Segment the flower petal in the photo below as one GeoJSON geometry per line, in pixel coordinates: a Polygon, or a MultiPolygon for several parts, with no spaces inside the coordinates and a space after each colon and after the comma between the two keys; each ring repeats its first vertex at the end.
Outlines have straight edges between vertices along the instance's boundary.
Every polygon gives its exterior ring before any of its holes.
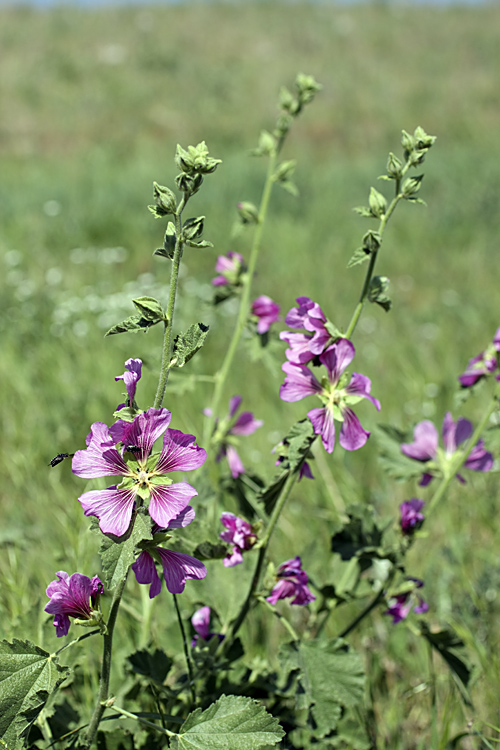
{"type": "Polygon", "coordinates": [[[282,366],[282,370],[286,373],[285,381],[280,388],[280,398],[287,402],[299,401],[307,396],[322,392],[322,388],[315,376],[306,366],[289,362],[285,362],[282,366]]]}
{"type": "Polygon", "coordinates": [[[424,420],[416,425],[414,432],[414,439],[413,443],[401,444],[401,451],[410,458],[420,461],[427,461],[432,459],[436,456],[438,445],[438,434],[436,428],[432,422],[428,420],[424,420]]]}
{"type": "Polygon", "coordinates": [[[228,464],[232,477],[235,478],[245,473],[245,468],[237,451],[233,446],[227,445],[225,449],[225,453],[228,464]]]}
{"type": "Polygon", "coordinates": [[[74,474],[83,478],[94,478],[106,476],[127,475],[129,471],[128,466],[113,445],[109,429],[104,423],[94,423],[91,427],[91,431],[87,438],[87,450],[77,450],[72,460],[72,470],[74,474]]]}
{"type": "Polygon", "coordinates": [[[134,573],[139,584],[151,584],[149,592],[149,596],[151,600],[161,592],[161,580],[158,575],[154,559],[147,551],[142,551],[134,564],[131,566],[134,573]]]}
{"type": "Polygon", "coordinates": [[[343,420],[339,436],[339,444],[346,450],[353,451],[359,449],[365,445],[370,434],[369,431],[364,430],[358,418],[352,410],[345,405],[342,410],[343,420]]]}
{"type": "Polygon", "coordinates": [[[174,471],[189,471],[200,468],[206,459],[206,451],[197,445],[195,445],[196,437],[192,435],[185,434],[178,430],[168,429],[165,434],[163,441],[163,447],[156,466],[157,473],[168,473],[174,471]]]}
{"type": "Polygon", "coordinates": [[[229,434],[240,435],[244,435],[244,436],[252,434],[264,424],[263,420],[256,419],[252,412],[246,411],[248,412],[242,412],[230,430],[229,429],[229,434]]]}
{"type": "Polygon", "coordinates": [[[329,453],[333,453],[335,442],[335,427],[333,413],[324,407],[310,410],[307,415],[312,423],[315,433],[321,436],[325,450],[329,453]]]}
{"type": "Polygon", "coordinates": [[[151,486],[151,496],[149,504],[149,513],[152,519],[157,523],[160,528],[167,528],[172,521],[177,518],[182,511],[186,508],[192,498],[198,494],[196,490],[190,485],[184,482],[180,482],[167,485],[151,486]]]}
{"type": "Polygon", "coordinates": [[[126,533],[129,527],[135,500],[135,492],[130,489],[119,489],[115,486],[102,490],[89,491],[78,498],[86,516],[96,516],[99,520],[99,525],[102,532],[112,534],[119,537],[126,533]]]}
{"type": "Polygon", "coordinates": [[[355,355],[355,349],[352,343],[347,339],[339,339],[336,343],[331,346],[322,353],[319,358],[321,363],[325,365],[330,382],[334,385],[338,382],[342,374],[352,361],[355,355]]]}
{"type": "Polygon", "coordinates": [[[371,381],[368,377],[358,373],[353,373],[349,385],[345,388],[345,392],[350,395],[354,395],[368,399],[380,412],[380,403],[377,399],[370,395],[371,387],[371,381]]]}
{"type": "Polygon", "coordinates": [[[234,416],[240,405],[242,400],[242,396],[238,395],[232,396],[229,402],[229,412],[228,416],[231,418],[234,416]]]}
{"type": "Polygon", "coordinates": [[[162,562],[163,572],[167,588],[170,593],[182,593],[187,579],[201,579],[205,578],[207,571],[205,565],[198,560],[186,554],[157,547],[156,551],[160,557],[162,562]]]}
{"type": "Polygon", "coordinates": [[[191,622],[195,631],[205,640],[209,639],[210,627],[210,615],[211,611],[209,606],[205,606],[195,612],[191,618],[191,622]]]}
{"type": "Polygon", "coordinates": [[[156,440],[165,432],[171,420],[171,412],[166,409],[157,409],[151,408],[135,417],[133,423],[129,423],[122,420],[117,421],[109,430],[115,444],[121,442],[126,445],[131,445],[138,446],[142,449],[140,459],[143,460],[148,457],[156,440]]]}

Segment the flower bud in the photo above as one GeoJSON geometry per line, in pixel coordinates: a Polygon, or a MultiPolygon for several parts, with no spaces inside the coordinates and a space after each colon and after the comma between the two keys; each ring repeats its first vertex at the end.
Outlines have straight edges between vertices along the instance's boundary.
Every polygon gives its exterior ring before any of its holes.
{"type": "Polygon", "coordinates": [[[153,182],[154,190],[154,196],[158,213],[162,215],[175,214],[177,208],[176,197],[174,193],[169,188],[162,186],[155,182],[153,182]]]}
{"type": "Polygon", "coordinates": [[[387,174],[390,178],[397,179],[401,177],[402,173],[402,169],[403,165],[400,159],[391,152],[388,157],[387,164],[386,168],[387,174]]]}
{"type": "Polygon", "coordinates": [[[369,200],[369,206],[371,213],[374,217],[381,218],[385,214],[387,207],[387,203],[386,199],[382,194],[372,187],[370,191],[369,200]]]}
{"type": "Polygon", "coordinates": [[[254,223],[258,223],[259,218],[258,213],[258,209],[253,203],[245,201],[237,203],[237,208],[239,213],[240,219],[244,224],[254,223]]]}
{"type": "Polygon", "coordinates": [[[424,175],[414,176],[415,177],[407,178],[404,182],[402,188],[402,195],[406,198],[417,194],[420,189],[421,183],[423,179],[424,175]]]}
{"type": "Polygon", "coordinates": [[[184,240],[195,240],[201,236],[203,232],[205,215],[199,217],[186,220],[183,227],[183,236],[184,240]]]}

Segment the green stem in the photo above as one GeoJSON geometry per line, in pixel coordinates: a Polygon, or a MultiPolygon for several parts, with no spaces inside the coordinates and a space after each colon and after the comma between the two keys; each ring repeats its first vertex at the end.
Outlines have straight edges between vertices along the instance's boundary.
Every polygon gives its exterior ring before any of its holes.
{"type": "Polygon", "coordinates": [[[369,263],[359,300],[347,329],[344,335],[345,338],[350,339],[354,332],[362,312],[369,291],[372,278],[385,229],[400,200],[404,197],[400,190],[401,184],[404,177],[411,165],[409,160],[404,166],[401,172],[401,176],[395,180],[395,195],[389,206],[383,216],[381,217],[378,232],[380,236],[380,244],[379,248],[371,252],[369,263]]]}
{"type": "MultiPolygon", "coordinates": [[[[125,717],[132,719],[141,723],[142,724],[170,737],[179,736],[174,732],[172,732],[163,727],[161,727],[156,724],[126,710],[114,705],[110,701],[103,707],[107,708],[106,707],[125,717]]],[[[178,717],[171,717],[171,720],[177,722],[179,721],[178,717]]]]}
{"type": "Polygon", "coordinates": [[[103,637],[103,656],[99,689],[97,701],[82,747],[89,749],[95,737],[101,720],[106,707],[105,703],[109,698],[109,685],[111,669],[112,645],[113,633],[121,600],[126,583],[128,572],[123,580],[118,584],[114,594],[107,624],[107,632],[103,637]]]}
{"type": "Polygon", "coordinates": [[[470,453],[480,438],[492,414],[498,407],[498,393],[492,399],[490,406],[486,410],[463,451],[458,452],[454,460],[450,465],[446,474],[441,481],[435,493],[429,502],[426,515],[428,516],[436,507],[444,495],[450,483],[461,469],[470,453]]]}
{"type": "Polygon", "coordinates": [[[169,374],[173,348],[173,319],[178,283],[179,272],[183,249],[182,232],[182,222],[181,218],[182,212],[187,202],[186,193],[180,202],[175,215],[176,241],[172,263],[170,282],[169,296],[164,327],[162,358],[159,381],[154,403],[154,408],[158,409],[162,407],[169,374]]]}
{"type": "Polygon", "coordinates": [[[193,669],[189,650],[184,625],[178,604],[177,598],[176,594],[173,594],[174,603],[183,644],[183,648],[186,660],[189,678],[189,683],[193,705],[196,705],[196,694],[194,682],[193,669]]]}
{"type": "Polygon", "coordinates": [[[380,602],[384,597],[384,592],[382,589],[371,602],[365,608],[337,637],[340,638],[344,638],[354,630],[371,611],[377,607],[380,602]]]}
{"type": "Polygon", "coordinates": [[[237,321],[230,343],[221,367],[214,377],[215,383],[211,406],[211,417],[206,420],[203,445],[208,446],[209,440],[213,430],[214,421],[219,412],[222,395],[226,380],[230,370],[245,326],[249,315],[250,307],[250,297],[253,278],[261,245],[262,234],[274,182],[274,173],[279,152],[277,148],[269,157],[267,175],[261,198],[258,215],[248,266],[247,276],[243,284],[237,321]]]}
{"type": "Polygon", "coordinates": [[[259,551],[258,558],[248,593],[242,605],[239,613],[231,626],[225,639],[221,644],[221,652],[224,653],[229,649],[233,642],[235,637],[246,617],[253,603],[255,593],[258,587],[270,539],[280,515],[299,474],[300,467],[297,467],[294,473],[290,474],[285,483],[281,494],[278,499],[265,534],[259,545],[259,551]]]}
{"type": "Polygon", "coordinates": [[[299,637],[290,622],[279,612],[262,596],[258,596],[257,599],[260,603],[264,604],[279,620],[283,626],[287,629],[291,636],[294,641],[299,641],[299,637]]]}

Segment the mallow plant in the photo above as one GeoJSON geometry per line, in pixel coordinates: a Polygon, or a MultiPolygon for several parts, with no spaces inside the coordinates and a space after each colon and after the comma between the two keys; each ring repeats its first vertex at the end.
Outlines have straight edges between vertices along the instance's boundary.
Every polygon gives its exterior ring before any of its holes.
{"type": "Polygon", "coordinates": [[[297,279],[296,302],[287,313],[257,288],[259,252],[273,189],[278,186],[295,195],[294,161],[281,157],[291,126],[322,88],[311,76],[299,74],[292,90],[282,88],[275,128],[262,131],[253,154],[268,163],[259,205],[242,200],[237,206],[241,227],[252,234],[248,258],[236,248],[214,257],[213,305],[224,306],[233,299],[234,327],[218,370],[197,382],[206,404],[196,436],[178,429],[177,398],[169,383],[189,376],[189,361],[202,356],[205,339],[218,334],[199,319],[180,332],[175,320],[181,258],[188,265],[192,249],[212,249],[204,237],[206,217],[184,218],[185,208],[222,165],[204,143],[175,150],[176,179],[170,187],[153,182],[152,216],[164,224],[162,247],[156,250],[159,274],[171,270],[168,299],[142,297],[132,300],[136,312],[110,329],[107,335],[157,334],[161,358],[153,404],[143,404],[141,387],[146,370],[134,351],[115,378],[126,391],[107,421],[89,424],[86,445],[52,458],[50,472],[68,465],[83,484],[77,501],[90,524],[100,560],[99,570],[57,570],[46,588],[46,628],[54,627],[63,645],[53,654],[23,639],[0,643],[0,742],[5,749],[64,747],[166,747],[205,750],[241,750],[278,746],[292,749],[376,746],[363,653],[352,645],[351,634],[378,611],[391,627],[405,628],[440,653],[461,688],[457,694],[467,701],[470,673],[460,654],[460,638],[447,627],[429,626],[433,603],[425,594],[425,583],[407,569],[407,552],[417,544],[451,482],[464,482],[468,471],[490,472],[494,459],[483,443],[485,430],[498,405],[500,332],[457,373],[457,388],[467,394],[486,384],[493,388],[485,410],[475,425],[456,412],[442,415],[442,427],[427,420],[408,426],[408,433],[380,426],[382,463],[394,480],[414,481],[414,495],[393,509],[393,518],[380,518],[369,505],[348,505],[321,556],[337,556],[346,574],[333,581],[326,565],[323,578],[310,576],[312,541],[306,524],[282,556],[273,544],[297,483],[322,482],[313,465],[319,451],[335,476],[339,453],[363,450],[371,436],[362,423],[368,412],[384,414],[384,392],[373,393],[369,373],[356,371],[356,328],[367,304],[390,311],[389,279],[375,273],[388,225],[396,209],[419,210],[423,164],[436,140],[420,127],[402,134],[400,155],[390,152],[384,176],[390,197],[372,186],[367,204],[355,209],[369,224],[347,267],[364,265],[366,272],[348,324],[335,321],[335,295],[317,301],[303,295],[297,279]],[[251,469],[240,454],[246,437],[262,428],[262,416],[253,412],[242,382],[239,394],[228,391],[228,374],[252,337],[261,347],[281,345],[283,382],[274,395],[284,403],[303,402],[303,417],[293,425],[288,419],[266,465],[251,469]],[[136,581],[143,590],[143,647],[119,660],[113,648],[131,608],[124,594],[136,581]],[[80,648],[102,652],[97,676],[82,675],[80,648]],[[162,611],[165,629],[150,635],[151,600],[165,599],[162,611]],[[345,606],[351,615],[338,631],[330,616],[345,606]],[[197,603],[187,615],[182,596],[195,585],[197,603]],[[225,595],[231,600],[226,619],[216,603],[225,595]],[[179,628],[175,646],[165,634],[179,628]]]}

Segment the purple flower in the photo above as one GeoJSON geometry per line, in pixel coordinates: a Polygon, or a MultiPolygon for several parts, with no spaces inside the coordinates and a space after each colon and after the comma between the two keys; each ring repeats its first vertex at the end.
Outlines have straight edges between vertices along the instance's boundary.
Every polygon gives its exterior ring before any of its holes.
{"type": "MultiPolygon", "coordinates": [[[[472,386],[481,379],[497,369],[498,365],[498,354],[500,351],[500,328],[498,328],[495,334],[492,344],[484,351],[475,357],[469,360],[467,367],[463,374],[458,377],[459,381],[462,387],[466,388],[472,386]]],[[[499,375],[496,379],[500,379],[499,375]]]]}
{"type": "Polygon", "coordinates": [[[252,412],[242,412],[230,428],[229,424],[235,415],[242,401],[242,397],[238,395],[231,397],[229,404],[229,412],[227,416],[218,427],[215,434],[214,439],[220,446],[216,459],[218,463],[223,457],[227,458],[232,477],[236,478],[241,474],[245,473],[245,468],[234,445],[234,441],[233,436],[244,436],[252,434],[263,425],[263,420],[256,420],[252,412]]]}
{"type": "Polygon", "coordinates": [[[149,502],[149,516],[163,529],[185,509],[192,497],[198,494],[192,486],[184,482],[174,482],[165,475],[173,471],[189,471],[199,468],[205,461],[206,451],[194,444],[196,437],[168,428],[172,414],[166,409],[150,409],[135,417],[132,423],[119,420],[109,428],[104,423],[94,423],[86,441],[88,449],[75,452],[72,464],[73,473],[86,479],[113,475],[125,477],[123,481],[106,489],[86,492],[79,499],[86,515],[98,517],[101,532],[121,536],[128,530],[134,508],[149,502]],[[164,432],[162,451],[155,460],[150,458],[153,445],[164,432]],[[119,443],[123,447],[120,453],[116,447],[119,443]],[[132,457],[126,461],[127,454],[132,457]]]}
{"type": "Polygon", "coordinates": [[[160,547],[159,543],[166,540],[169,536],[165,532],[173,529],[184,528],[194,520],[195,514],[191,507],[187,506],[178,516],[171,521],[165,529],[160,528],[157,524],[153,524],[152,530],[153,534],[153,542],[146,542],[142,543],[143,548],[136,561],[131,567],[139,584],[150,584],[149,597],[153,598],[161,592],[161,582],[156,569],[156,561],[162,566],[164,577],[168,591],[173,594],[182,593],[187,579],[202,579],[207,575],[206,567],[198,560],[184,553],[177,552],[160,547]]]}
{"type": "Polygon", "coordinates": [[[223,512],[220,519],[222,524],[228,529],[219,534],[220,538],[224,541],[233,545],[231,552],[227,554],[223,561],[224,567],[230,567],[239,564],[243,561],[242,553],[252,547],[258,539],[251,525],[243,519],[229,512],[223,512]]]}
{"type": "Polygon", "coordinates": [[[119,410],[127,406],[132,406],[134,401],[137,383],[141,377],[142,363],[141,359],[130,359],[125,362],[125,367],[126,371],[123,375],[115,377],[115,381],[122,379],[124,382],[126,387],[128,398],[128,402],[120,405],[116,408],[119,410]]]}
{"type": "Polygon", "coordinates": [[[239,282],[239,277],[246,269],[243,257],[240,253],[230,251],[225,255],[218,256],[215,267],[216,271],[219,275],[212,279],[212,285],[216,286],[235,285],[239,282]]]}
{"type": "Polygon", "coordinates": [[[389,608],[383,613],[392,616],[394,625],[405,619],[413,608],[413,611],[418,614],[422,614],[428,611],[428,604],[419,596],[415,595],[415,589],[419,589],[424,585],[422,580],[410,578],[409,581],[413,583],[413,588],[410,590],[392,597],[389,601],[389,608]]]}
{"type": "Polygon", "coordinates": [[[289,361],[303,365],[322,353],[332,338],[327,326],[328,321],[320,306],[307,297],[297,297],[298,307],[290,309],[285,319],[286,324],[293,328],[305,329],[308,333],[296,333],[285,331],[280,334],[281,339],[287,341],[289,347],[286,351],[286,356],[289,361]]]}
{"type": "Polygon", "coordinates": [[[281,564],[278,568],[276,576],[277,582],[273,588],[270,595],[266,600],[274,605],[281,599],[288,598],[293,598],[291,604],[304,606],[315,600],[315,597],[309,589],[307,585],[309,579],[306,573],[301,567],[301,560],[298,556],[281,564]]]}
{"type": "Polygon", "coordinates": [[[184,591],[186,579],[204,579],[207,572],[205,565],[198,560],[186,554],[159,547],[154,547],[142,551],[132,567],[139,584],[150,584],[149,598],[153,598],[161,592],[161,582],[156,569],[156,561],[161,564],[166,585],[169,592],[173,594],[178,594],[184,591]]]}
{"type": "MultiPolygon", "coordinates": [[[[417,424],[414,430],[414,441],[410,443],[403,443],[400,450],[410,458],[427,464],[426,470],[421,477],[420,486],[427,486],[438,472],[446,476],[457,450],[460,445],[470,438],[473,430],[470,422],[464,418],[459,418],[455,424],[450,412],[447,412],[443,420],[442,433],[445,451],[440,450],[438,446],[438,431],[432,422],[425,420],[417,424]]],[[[483,440],[479,440],[473,448],[464,463],[464,467],[476,471],[489,472],[493,465],[493,457],[491,453],[485,450],[483,440]]],[[[462,483],[466,482],[461,475],[457,474],[457,479],[462,483]]]]}
{"type": "Polygon", "coordinates": [[[58,579],[51,582],[46,589],[46,593],[50,600],[44,611],[54,615],[53,623],[56,628],[57,637],[66,636],[70,625],[70,616],[76,618],[76,623],[90,626],[102,624],[101,612],[97,609],[100,595],[103,591],[103,586],[99,578],[95,576],[91,579],[83,574],[75,573],[70,576],[64,570],[56,573],[58,579]]]}
{"type": "Polygon", "coordinates": [[[319,356],[319,361],[326,367],[327,375],[320,383],[306,365],[289,362],[284,363],[282,368],[286,375],[284,383],[280,390],[280,396],[284,401],[293,402],[314,394],[319,396],[325,406],[309,410],[308,416],[312,423],[315,433],[321,435],[325,450],[329,453],[333,452],[335,441],[335,429],[334,420],[340,421],[342,425],[339,437],[340,445],[347,450],[356,450],[364,446],[370,433],[364,430],[350,406],[365,397],[380,411],[380,402],[370,395],[371,383],[370,378],[354,372],[349,382],[347,376],[342,375],[353,359],[355,352],[353,344],[348,339],[340,339],[319,356]]]}
{"type": "Polygon", "coordinates": [[[254,300],[251,309],[252,314],[257,317],[257,330],[258,334],[263,334],[268,332],[271,325],[279,320],[280,306],[269,297],[265,295],[262,295],[254,300]]]}
{"type": "Polygon", "coordinates": [[[201,639],[205,641],[209,641],[214,636],[218,637],[220,641],[224,639],[224,635],[216,633],[210,632],[210,619],[211,611],[209,606],[204,606],[193,614],[191,621],[193,627],[196,632],[191,643],[191,648],[194,648],[198,640],[201,639]]]}
{"type": "Polygon", "coordinates": [[[425,504],[423,500],[415,498],[412,498],[411,500],[403,502],[400,506],[400,512],[401,514],[400,523],[403,534],[408,535],[412,534],[421,524],[424,520],[424,514],[420,512],[425,504]]]}

